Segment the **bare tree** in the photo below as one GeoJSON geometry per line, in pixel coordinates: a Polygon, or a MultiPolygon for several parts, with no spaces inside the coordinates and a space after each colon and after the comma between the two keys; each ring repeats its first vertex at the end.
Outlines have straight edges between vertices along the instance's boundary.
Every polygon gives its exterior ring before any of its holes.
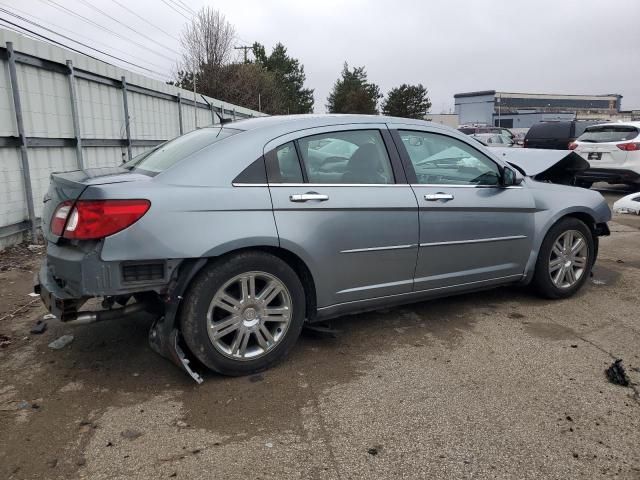
{"type": "Polygon", "coordinates": [[[203,7],[185,27],[181,35],[181,44],[183,52],[182,69],[189,72],[195,72],[199,81],[202,77],[208,85],[204,85],[210,90],[217,90],[221,68],[230,63],[233,51],[233,45],[235,38],[235,29],[220,12],[209,7],[203,7]]]}

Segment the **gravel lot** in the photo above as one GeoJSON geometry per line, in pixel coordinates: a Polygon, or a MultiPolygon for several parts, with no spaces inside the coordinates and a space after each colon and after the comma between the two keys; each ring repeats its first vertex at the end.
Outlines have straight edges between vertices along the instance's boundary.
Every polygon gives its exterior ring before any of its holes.
{"type": "MultiPolygon", "coordinates": [[[[200,387],[167,361],[154,354],[147,345],[148,318],[71,328],[51,320],[44,335],[30,335],[29,330],[45,312],[38,299],[29,297],[33,271],[42,254],[19,248],[0,254],[0,478],[158,479],[163,478],[311,478],[326,479],[437,478],[640,478],[640,217],[620,215],[611,224],[612,236],[603,239],[594,277],[575,299],[546,302],[521,289],[506,288],[348,317],[335,325],[342,331],[335,340],[304,335],[287,362],[258,376],[231,379],[208,374],[200,387]],[[617,358],[622,358],[633,385],[624,387],[607,382],[604,370],[617,358]],[[75,336],[73,343],[55,352],[46,345],[67,332],[75,336]]],[[[606,192],[612,202],[621,192],[606,192]]]]}

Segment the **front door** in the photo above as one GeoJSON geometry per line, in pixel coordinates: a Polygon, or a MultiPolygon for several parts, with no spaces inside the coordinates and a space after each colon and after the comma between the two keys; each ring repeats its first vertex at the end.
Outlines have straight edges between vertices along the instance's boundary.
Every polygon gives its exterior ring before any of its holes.
{"type": "Polygon", "coordinates": [[[415,290],[445,289],[465,285],[472,287],[487,283],[515,280],[521,277],[532,248],[535,207],[533,197],[524,185],[507,187],[501,186],[501,166],[469,142],[454,137],[442,130],[412,130],[399,128],[393,134],[399,146],[419,204],[420,228],[419,252],[415,280],[415,290]]]}
{"type": "Polygon", "coordinates": [[[402,171],[398,156],[385,125],[369,124],[325,127],[292,134],[273,141],[264,148],[275,219],[281,246],[300,256],[310,269],[316,286],[318,308],[344,303],[411,292],[418,248],[418,214],[416,198],[402,171]]]}

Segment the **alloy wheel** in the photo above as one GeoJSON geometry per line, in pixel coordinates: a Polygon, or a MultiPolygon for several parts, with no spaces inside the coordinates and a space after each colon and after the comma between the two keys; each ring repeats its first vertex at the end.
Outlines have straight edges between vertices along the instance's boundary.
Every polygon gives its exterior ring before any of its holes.
{"type": "Polygon", "coordinates": [[[554,285],[559,288],[569,288],[578,283],[586,271],[589,251],[587,240],[582,233],[576,230],[568,230],[559,235],[553,245],[550,256],[548,266],[548,271],[554,285]]]}
{"type": "Polygon", "coordinates": [[[254,271],[236,275],[224,284],[215,294],[209,306],[207,314],[207,329],[209,337],[215,349],[224,355],[235,360],[253,360],[263,356],[275,348],[284,337],[291,321],[292,303],[291,296],[285,284],[275,276],[265,272],[254,271]]]}

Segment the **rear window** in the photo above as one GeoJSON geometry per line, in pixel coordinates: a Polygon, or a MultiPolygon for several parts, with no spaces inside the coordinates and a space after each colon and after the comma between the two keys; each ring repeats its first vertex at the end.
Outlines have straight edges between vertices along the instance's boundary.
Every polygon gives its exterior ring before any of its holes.
{"type": "Polygon", "coordinates": [[[526,136],[529,138],[541,139],[546,138],[550,139],[555,138],[570,138],[570,130],[571,122],[542,122],[544,123],[535,124],[530,128],[526,136]]]}
{"type": "Polygon", "coordinates": [[[633,139],[638,136],[638,129],[632,126],[614,125],[606,125],[602,126],[596,126],[588,127],[582,135],[576,140],[583,142],[597,143],[608,142],[619,142],[633,139]]]}
{"type": "Polygon", "coordinates": [[[240,132],[239,130],[229,128],[213,127],[206,127],[189,133],[176,138],[140,155],[125,163],[123,167],[130,170],[151,175],[155,175],[166,170],[181,160],[202,149],[218,141],[240,132]]]}

